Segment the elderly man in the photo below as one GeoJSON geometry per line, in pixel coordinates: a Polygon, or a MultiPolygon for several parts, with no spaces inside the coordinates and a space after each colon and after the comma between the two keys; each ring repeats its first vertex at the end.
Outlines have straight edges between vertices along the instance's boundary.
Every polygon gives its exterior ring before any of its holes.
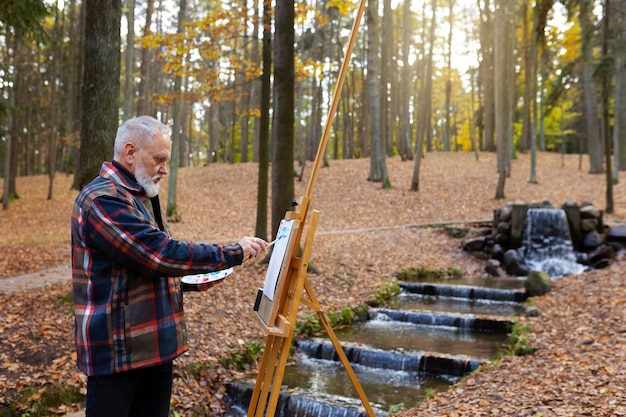
{"type": "Polygon", "coordinates": [[[188,349],[183,309],[181,276],[211,272],[241,264],[246,258],[254,258],[267,249],[267,242],[259,238],[244,237],[237,243],[225,246],[188,242],[172,238],[158,201],[159,181],[168,173],[167,165],[171,157],[170,129],[152,117],[142,116],[123,122],[116,135],[113,161],[103,163],[99,176],[81,190],[75,201],[71,221],[73,290],[75,310],[75,338],[78,368],[87,375],[86,417],[140,417],[168,417],[171,393],[173,360],[188,349]]]}

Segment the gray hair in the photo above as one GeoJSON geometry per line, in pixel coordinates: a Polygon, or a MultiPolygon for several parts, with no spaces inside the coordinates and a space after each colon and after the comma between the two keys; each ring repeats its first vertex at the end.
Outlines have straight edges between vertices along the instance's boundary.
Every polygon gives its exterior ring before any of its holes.
{"type": "Polygon", "coordinates": [[[160,134],[169,137],[171,136],[171,129],[156,119],[150,116],[139,116],[125,121],[118,129],[114,145],[114,160],[122,157],[124,148],[127,143],[131,142],[141,149],[151,145],[154,137],[160,134]]]}

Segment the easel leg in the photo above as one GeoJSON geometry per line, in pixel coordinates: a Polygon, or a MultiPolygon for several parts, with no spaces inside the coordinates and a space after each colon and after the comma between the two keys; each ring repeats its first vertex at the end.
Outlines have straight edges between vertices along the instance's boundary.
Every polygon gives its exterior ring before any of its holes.
{"type": "Polygon", "coordinates": [[[290,351],[292,331],[287,337],[269,335],[266,347],[260,366],[260,371],[255,386],[248,411],[248,417],[261,417],[266,413],[267,416],[273,416],[277,406],[282,382],[286,365],[290,351]]]}
{"type": "Polygon", "coordinates": [[[269,390],[271,386],[271,381],[274,375],[275,363],[278,352],[279,344],[276,336],[268,335],[265,349],[259,369],[259,373],[255,385],[248,410],[248,417],[262,417],[266,404],[269,390]]]}
{"type": "Polygon", "coordinates": [[[367,397],[360,384],[340,343],[319,303],[316,298],[307,278],[305,282],[304,286],[310,301],[309,305],[316,313],[320,321],[324,327],[354,387],[369,417],[376,417],[367,397]]]}

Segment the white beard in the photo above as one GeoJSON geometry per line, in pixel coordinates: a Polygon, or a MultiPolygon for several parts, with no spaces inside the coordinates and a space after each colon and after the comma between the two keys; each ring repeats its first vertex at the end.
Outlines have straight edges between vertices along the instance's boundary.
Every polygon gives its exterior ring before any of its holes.
{"type": "Polygon", "coordinates": [[[161,178],[160,174],[150,177],[146,171],[144,166],[140,158],[138,158],[136,163],[135,174],[136,179],[139,185],[141,185],[145,192],[148,197],[154,197],[158,195],[159,191],[159,184],[154,181],[161,178]]]}

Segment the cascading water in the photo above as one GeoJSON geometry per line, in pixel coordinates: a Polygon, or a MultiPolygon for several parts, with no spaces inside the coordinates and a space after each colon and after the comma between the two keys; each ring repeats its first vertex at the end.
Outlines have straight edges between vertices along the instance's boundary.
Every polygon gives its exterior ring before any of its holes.
{"type": "Polygon", "coordinates": [[[552,278],[556,278],[584,272],[585,267],[577,262],[576,255],[574,251],[565,211],[561,209],[547,208],[528,209],[525,223],[525,227],[522,245],[518,250],[532,270],[538,270],[546,272],[552,278]]]}

